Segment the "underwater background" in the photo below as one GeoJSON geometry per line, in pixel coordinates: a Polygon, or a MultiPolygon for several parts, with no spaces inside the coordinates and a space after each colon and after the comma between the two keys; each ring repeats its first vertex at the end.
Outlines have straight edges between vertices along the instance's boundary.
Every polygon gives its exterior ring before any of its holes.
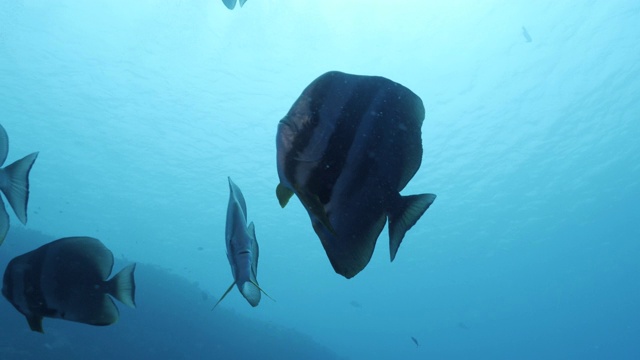
{"type": "Polygon", "coordinates": [[[56,238],[81,235],[99,238],[118,258],[115,269],[136,261],[137,310],[120,306],[120,322],[106,328],[44,318],[45,335],[30,331],[24,318],[5,299],[0,300],[0,359],[282,358],[289,359],[640,359],[640,33],[640,3],[636,0],[588,1],[252,0],[230,12],[219,0],[58,0],[13,0],[0,2],[0,121],[10,137],[8,163],[32,152],[40,151],[30,175],[29,219],[26,228],[11,214],[12,228],[0,250],[0,270],[14,257],[56,238]],[[421,168],[402,194],[433,192],[439,197],[406,236],[394,262],[389,262],[386,230],[381,234],[373,258],[365,270],[349,281],[335,274],[299,200],[281,210],[276,197],[275,133],[277,125],[304,88],[316,77],[329,70],[388,77],[421,96],[427,113],[422,129],[424,154],[421,168]],[[213,313],[210,309],[232,280],[223,239],[228,195],[227,175],[242,189],[260,246],[259,285],[277,301],[266,298],[254,309],[234,289],[213,313]]]}

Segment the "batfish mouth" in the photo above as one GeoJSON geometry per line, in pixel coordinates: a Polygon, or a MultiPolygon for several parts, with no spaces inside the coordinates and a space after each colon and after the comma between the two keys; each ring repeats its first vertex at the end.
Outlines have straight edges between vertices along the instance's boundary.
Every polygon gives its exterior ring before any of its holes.
{"type": "Polygon", "coordinates": [[[237,255],[249,254],[251,252],[248,250],[245,250],[238,252],[237,255]]]}

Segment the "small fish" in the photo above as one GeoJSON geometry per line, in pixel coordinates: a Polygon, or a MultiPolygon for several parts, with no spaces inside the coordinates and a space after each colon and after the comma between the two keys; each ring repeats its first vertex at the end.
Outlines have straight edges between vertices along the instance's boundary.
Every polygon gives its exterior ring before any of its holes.
{"type": "Polygon", "coordinates": [[[399,192],[405,187],[420,167],[422,156],[421,128],[425,113],[421,99],[409,89],[386,78],[375,76],[360,76],[333,71],[322,75],[308,85],[278,126],[276,141],[277,147],[277,168],[280,182],[276,188],[276,194],[282,208],[295,193],[308,212],[313,226],[336,273],[350,279],[364,269],[370,260],[378,237],[388,220],[390,257],[393,261],[406,232],[416,223],[437,197],[433,194],[401,196],[399,192]]]}
{"type": "Polygon", "coordinates": [[[458,327],[465,330],[468,329],[468,328],[465,323],[461,322],[459,322],[458,325],[458,327]]]}
{"type": "Polygon", "coordinates": [[[356,308],[362,308],[362,305],[358,302],[354,300],[350,302],[350,305],[356,308]]]}
{"type": "Polygon", "coordinates": [[[42,321],[43,317],[56,318],[93,325],[103,326],[115,323],[119,317],[119,312],[110,295],[131,308],[135,307],[135,284],[134,277],[135,263],[124,268],[110,279],[106,280],[112,271],[114,261],[113,254],[97,239],[89,237],[68,237],[51,242],[11,260],[6,268],[3,280],[2,294],[17,310],[25,316],[31,330],[43,333],[42,321]]]}
{"type": "Polygon", "coordinates": [[[231,290],[235,284],[241,293],[251,306],[255,307],[259,304],[261,297],[261,292],[268,296],[258,285],[257,276],[257,272],[259,253],[259,249],[255,233],[255,228],[252,221],[247,227],[247,210],[245,200],[239,187],[228,178],[230,193],[227,212],[225,238],[227,251],[227,257],[230,264],[234,281],[214,306],[212,310],[218,305],[231,290]]]}
{"type": "Polygon", "coordinates": [[[247,0],[222,0],[222,1],[227,8],[231,10],[233,10],[235,7],[236,3],[240,2],[239,3],[241,8],[244,4],[245,4],[247,0]]]}
{"type": "Polygon", "coordinates": [[[527,43],[528,42],[532,42],[532,39],[529,33],[525,27],[523,25],[522,28],[522,33],[527,43]]]}
{"type": "Polygon", "coordinates": [[[411,336],[412,341],[414,342],[417,347],[419,346],[419,342],[418,341],[415,337],[411,336]]]}
{"type": "MultiPolygon", "coordinates": [[[[6,198],[14,212],[22,224],[26,224],[27,220],[27,208],[29,193],[29,181],[28,177],[31,169],[38,155],[38,152],[34,152],[15,162],[3,168],[0,168],[0,189],[6,198]]],[[[4,206],[4,202],[0,199],[0,245],[2,245],[10,226],[9,216],[4,206]]],[[[8,136],[3,126],[0,124],[0,166],[2,166],[7,158],[9,143],[8,136]]]]}

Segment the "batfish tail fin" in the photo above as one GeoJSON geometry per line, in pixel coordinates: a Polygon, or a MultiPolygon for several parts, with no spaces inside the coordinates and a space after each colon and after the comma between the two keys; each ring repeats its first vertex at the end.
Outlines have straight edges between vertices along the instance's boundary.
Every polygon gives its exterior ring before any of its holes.
{"type": "Polygon", "coordinates": [[[216,303],[211,310],[212,312],[218,305],[226,296],[232,289],[235,284],[235,280],[224,293],[216,303]]]}
{"type": "Polygon", "coordinates": [[[135,263],[124,268],[111,279],[109,280],[110,286],[110,294],[124,304],[132,308],[135,308],[135,289],[134,272],[136,265],[135,263]]]}
{"type": "Polygon", "coordinates": [[[1,198],[0,201],[0,244],[1,246],[3,242],[6,237],[7,234],[10,226],[9,216],[5,208],[4,203],[1,198]]]}
{"type": "Polygon", "coordinates": [[[389,212],[389,228],[390,250],[390,255],[391,261],[393,261],[406,232],[414,225],[431,205],[437,196],[433,194],[419,194],[421,195],[400,196],[398,201],[392,207],[389,212]]]}
{"type": "Polygon", "coordinates": [[[38,155],[37,151],[7,166],[4,171],[8,179],[7,185],[2,187],[2,191],[10,204],[19,220],[25,225],[27,221],[27,207],[29,192],[29,181],[28,179],[29,173],[38,155]]]}
{"type": "Polygon", "coordinates": [[[256,307],[259,303],[261,299],[261,291],[255,280],[252,279],[244,282],[239,288],[240,291],[243,296],[249,303],[252,307],[256,307]]]}

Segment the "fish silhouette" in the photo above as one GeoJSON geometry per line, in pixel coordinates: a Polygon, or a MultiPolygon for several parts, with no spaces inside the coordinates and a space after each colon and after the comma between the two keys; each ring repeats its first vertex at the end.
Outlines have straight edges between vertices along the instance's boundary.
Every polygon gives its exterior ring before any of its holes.
{"type": "Polygon", "coordinates": [[[420,167],[423,152],[421,134],[421,128],[425,112],[421,99],[408,88],[383,77],[354,75],[333,71],[320,76],[305,89],[279,124],[277,134],[277,168],[280,181],[275,191],[281,207],[285,206],[295,193],[310,216],[313,228],[319,238],[336,273],[349,279],[364,269],[370,260],[378,237],[388,220],[390,257],[393,261],[406,232],[415,224],[437,197],[433,194],[401,196],[399,192],[405,187],[420,167]]]}
{"type": "Polygon", "coordinates": [[[214,306],[212,310],[222,301],[235,285],[251,306],[255,307],[259,304],[261,297],[261,292],[268,296],[258,285],[257,276],[259,249],[255,233],[255,228],[252,221],[247,227],[247,210],[244,197],[239,187],[228,177],[230,193],[227,211],[225,237],[227,252],[227,257],[230,264],[234,281],[233,282],[214,306]]]}
{"type": "Polygon", "coordinates": [[[43,333],[42,321],[43,317],[56,318],[93,325],[110,325],[119,319],[119,311],[110,296],[131,307],[135,307],[135,287],[134,276],[135,264],[127,266],[109,280],[106,280],[112,271],[114,260],[112,253],[98,239],[87,237],[68,237],[51,242],[11,260],[6,268],[3,280],[2,293],[16,309],[26,317],[31,330],[43,333]]]}

